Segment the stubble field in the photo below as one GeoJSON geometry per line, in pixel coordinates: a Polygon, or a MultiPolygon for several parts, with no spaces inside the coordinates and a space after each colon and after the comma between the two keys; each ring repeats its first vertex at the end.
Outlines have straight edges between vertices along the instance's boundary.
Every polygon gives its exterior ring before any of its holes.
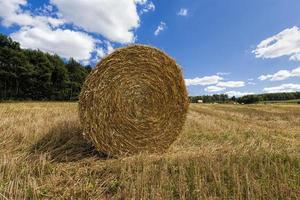
{"type": "Polygon", "coordinates": [[[108,158],[94,149],[92,145],[81,136],[81,129],[77,114],[77,103],[46,103],[34,102],[30,103],[0,103],[0,199],[154,199],[300,199],[300,105],[223,105],[191,104],[183,132],[167,152],[160,154],[144,154],[123,158],[108,158]]]}

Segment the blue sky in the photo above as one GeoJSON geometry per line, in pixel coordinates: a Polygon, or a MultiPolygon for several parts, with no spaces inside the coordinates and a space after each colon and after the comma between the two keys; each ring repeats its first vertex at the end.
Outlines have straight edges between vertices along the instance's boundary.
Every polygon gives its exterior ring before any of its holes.
{"type": "Polygon", "coordinates": [[[0,15],[1,21],[0,32],[9,35],[25,48],[39,49],[46,52],[55,53],[65,58],[73,57],[84,64],[93,64],[116,48],[133,43],[139,43],[152,45],[162,49],[174,58],[182,67],[190,95],[196,95],[222,93],[239,96],[250,93],[283,92],[300,91],[300,28],[300,0],[294,0],[179,0],[168,1],[164,0],[71,0],[0,0],[0,15]]]}

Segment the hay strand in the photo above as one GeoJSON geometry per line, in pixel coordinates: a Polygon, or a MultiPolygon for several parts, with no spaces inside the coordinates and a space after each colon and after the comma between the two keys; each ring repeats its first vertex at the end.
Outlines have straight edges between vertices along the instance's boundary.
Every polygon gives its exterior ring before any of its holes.
{"type": "Polygon", "coordinates": [[[134,45],[118,49],[101,61],[91,73],[85,82],[80,95],[79,104],[79,116],[84,130],[84,134],[88,139],[92,141],[98,150],[112,156],[128,155],[143,152],[162,152],[168,148],[174,141],[181,131],[185,121],[188,104],[187,92],[181,70],[174,60],[163,52],[153,47],[141,45],[134,45]]]}

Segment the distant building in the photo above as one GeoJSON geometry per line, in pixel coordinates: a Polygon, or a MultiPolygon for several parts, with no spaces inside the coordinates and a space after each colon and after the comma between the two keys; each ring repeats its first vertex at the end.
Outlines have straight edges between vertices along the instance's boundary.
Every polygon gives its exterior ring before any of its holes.
{"type": "Polygon", "coordinates": [[[198,100],[197,103],[203,103],[203,100],[198,100]]]}

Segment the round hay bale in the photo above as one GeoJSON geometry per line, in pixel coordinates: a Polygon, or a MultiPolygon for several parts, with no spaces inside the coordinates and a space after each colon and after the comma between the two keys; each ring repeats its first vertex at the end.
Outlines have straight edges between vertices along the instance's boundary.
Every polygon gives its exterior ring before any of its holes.
{"type": "Polygon", "coordinates": [[[158,49],[149,46],[139,45],[134,45],[118,49],[103,59],[98,63],[96,67],[87,78],[84,84],[80,95],[79,104],[79,112],[80,120],[83,126],[85,136],[92,141],[96,148],[102,152],[112,156],[128,155],[143,152],[161,152],[167,149],[174,141],[182,130],[185,120],[188,107],[188,97],[182,73],[180,68],[173,59],[158,49]]]}

